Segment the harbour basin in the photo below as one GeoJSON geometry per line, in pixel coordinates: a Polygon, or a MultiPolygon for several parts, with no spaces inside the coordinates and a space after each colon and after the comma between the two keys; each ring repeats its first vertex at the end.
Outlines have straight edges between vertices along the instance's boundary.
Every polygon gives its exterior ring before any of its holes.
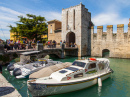
{"type": "MultiPolygon", "coordinates": [[[[81,90],[73,92],[66,93],[62,94],[49,96],[50,97],[81,97],[130,97],[130,74],[130,60],[128,59],[121,59],[109,58],[110,62],[110,66],[113,70],[114,72],[115,73],[111,74],[111,77],[107,79],[102,82],[102,87],[98,87],[98,84],[95,85],[91,87],[81,90]]],[[[27,88],[27,83],[26,83],[28,79],[15,79],[15,77],[10,75],[8,71],[6,70],[6,66],[4,66],[3,69],[3,76],[17,89],[22,96],[23,97],[32,97],[27,88]]],[[[59,59],[53,58],[53,60],[64,62],[73,62],[78,57],[67,57],[64,59],[59,59]]]]}

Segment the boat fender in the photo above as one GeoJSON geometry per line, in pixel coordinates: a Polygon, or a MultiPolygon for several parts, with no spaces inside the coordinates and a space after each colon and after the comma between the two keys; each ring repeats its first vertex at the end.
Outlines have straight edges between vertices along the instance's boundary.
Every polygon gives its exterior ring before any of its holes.
{"type": "Polygon", "coordinates": [[[89,58],[89,60],[94,61],[96,61],[96,58],[89,58]]]}
{"type": "Polygon", "coordinates": [[[102,81],[100,77],[98,77],[98,86],[102,87],[100,86],[102,86],[102,81]]]}

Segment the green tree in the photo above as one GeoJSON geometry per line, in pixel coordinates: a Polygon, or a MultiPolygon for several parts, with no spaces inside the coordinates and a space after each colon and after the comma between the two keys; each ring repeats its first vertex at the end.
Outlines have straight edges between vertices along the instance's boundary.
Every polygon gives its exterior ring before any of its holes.
{"type": "Polygon", "coordinates": [[[41,35],[47,34],[48,29],[47,26],[46,20],[45,17],[38,16],[30,14],[26,14],[26,17],[20,16],[17,17],[20,19],[17,23],[16,21],[16,27],[11,26],[13,25],[8,26],[11,28],[10,31],[11,32],[16,34],[14,36],[20,37],[18,36],[23,37],[28,37],[26,38],[31,39],[35,38],[37,40],[41,39],[41,35]]]}

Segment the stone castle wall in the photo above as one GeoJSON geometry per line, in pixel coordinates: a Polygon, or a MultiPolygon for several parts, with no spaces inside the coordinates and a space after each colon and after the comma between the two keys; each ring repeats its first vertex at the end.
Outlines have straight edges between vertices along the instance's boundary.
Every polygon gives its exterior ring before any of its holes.
{"type": "Polygon", "coordinates": [[[125,58],[130,58],[130,22],[128,25],[128,32],[126,33],[124,33],[124,24],[118,24],[117,27],[117,33],[113,33],[113,25],[107,25],[107,32],[103,32],[103,26],[97,26],[97,33],[94,33],[94,27],[91,27],[91,56],[97,56],[102,57],[102,52],[104,49],[108,49],[110,52],[109,58],[110,57],[125,58]]]}

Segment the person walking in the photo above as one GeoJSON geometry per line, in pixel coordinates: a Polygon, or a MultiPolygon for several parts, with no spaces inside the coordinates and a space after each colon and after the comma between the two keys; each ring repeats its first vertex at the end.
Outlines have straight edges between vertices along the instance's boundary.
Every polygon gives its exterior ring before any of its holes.
{"type": "Polygon", "coordinates": [[[18,42],[18,49],[21,50],[21,43],[19,39],[18,42]]]}
{"type": "Polygon", "coordinates": [[[60,48],[62,45],[62,39],[60,42],[60,48]]]}
{"type": "Polygon", "coordinates": [[[0,63],[0,72],[2,75],[2,65],[0,63]]]}
{"type": "Polygon", "coordinates": [[[50,41],[48,41],[48,48],[50,48],[50,41]]]}
{"type": "Polygon", "coordinates": [[[28,49],[29,43],[27,39],[26,44],[26,51],[28,49]]]}
{"type": "Polygon", "coordinates": [[[17,52],[17,45],[15,40],[14,44],[14,48],[17,52]]]}
{"type": "Polygon", "coordinates": [[[70,46],[73,47],[73,43],[71,41],[70,46]]]}
{"type": "Polygon", "coordinates": [[[52,44],[53,42],[53,47],[56,48],[56,41],[54,39],[53,41],[52,44]]]}
{"type": "Polygon", "coordinates": [[[64,40],[63,42],[66,47],[66,41],[64,40]]]}
{"type": "Polygon", "coordinates": [[[53,43],[51,39],[50,44],[50,48],[53,48],[53,43]]]}
{"type": "Polygon", "coordinates": [[[34,51],[36,48],[36,39],[34,38],[32,43],[33,49],[34,51]]]}

